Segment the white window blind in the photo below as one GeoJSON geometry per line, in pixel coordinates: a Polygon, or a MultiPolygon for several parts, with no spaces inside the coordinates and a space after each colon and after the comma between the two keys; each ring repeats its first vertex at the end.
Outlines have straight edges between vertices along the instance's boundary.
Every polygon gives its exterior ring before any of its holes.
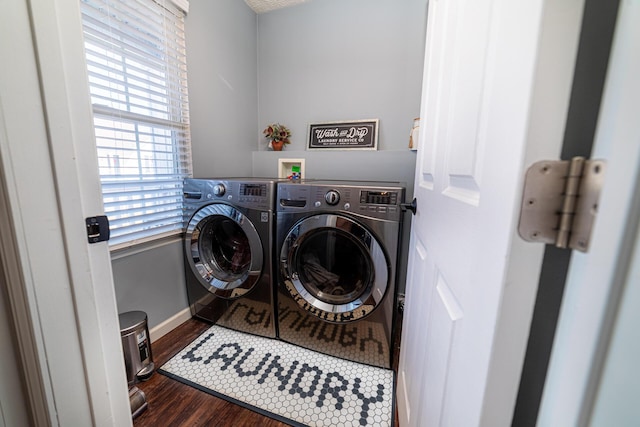
{"type": "Polygon", "coordinates": [[[180,232],[182,228],[182,182],[192,174],[190,143],[184,27],[184,12],[169,0],[81,0],[85,48],[94,121],[99,166],[105,211],[110,221],[111,247],[124,243],[131,244],[155,236],[180,232]]]}

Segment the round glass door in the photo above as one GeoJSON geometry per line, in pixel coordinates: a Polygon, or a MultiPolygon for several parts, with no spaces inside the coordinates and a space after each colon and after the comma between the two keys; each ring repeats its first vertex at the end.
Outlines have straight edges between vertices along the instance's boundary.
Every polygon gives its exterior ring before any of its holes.
{"type": "Polygon", "coordinates": [[[360,319],[371,313],[383,298],[388,285],[390,270],[384,251],[374,236],[365,228],[350,218],[338,215],[324,214],[313,216],[300,221],[291,228],[282,247],[280,257],[282,270],[285,277],[285,286],[294,299],[306,310],[322,319],[340,323],[360,319]]]}
{"type": "Polygon", "coordinates": [[[258,280],[262,271],[263,259],[262,246],[257,231],[253,225],[241,212],[230,206],[222,204],[212,204],[201,209],[192,217],[187,227],[185,238],[185,248],[189,265],[201,284],[215,295],[227,298],[236,298],[242,296],[251,290],[258,280]]]}

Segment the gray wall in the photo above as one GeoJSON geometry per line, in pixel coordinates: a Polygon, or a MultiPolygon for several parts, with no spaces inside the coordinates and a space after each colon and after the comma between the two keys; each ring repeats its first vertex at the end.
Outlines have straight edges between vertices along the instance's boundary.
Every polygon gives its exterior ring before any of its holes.
{"type": "MultiPolygon", "coordinates": [[[[400,181],[407,184],[407,200],[412,199],[415,164],[415,153],[408,150],[409,133],[415,117],[419,117],[427,14],[427,0],[319,0],[258,15],[258,85],[259,99],[257,149],[253,154],[253,176],[277,176],[278,158],[305,158],[306,178],[321,178],[400,181]],[[316,122],[367,119],[380,119],[378,151],[306,151],[308,123],[316,122]],[[261,133],[268,123],[279,122],[288,126],[292,132],[292,143],[281,152],[267,151],[267,142],[261,133]]],[[[401,258],[400,291],[404,290],[409,235],[410,215],[406,214],[401,258]]]]}
{"type": "Polygon", "coordinates": [[[136,310],[141,310],[147,313],[149,329],[156,326],[188,307],[184,274],[182,239],[175,239],[171,241],[154,244],[141,251],[123,256],[112,254],[112,265],[118,313],[136,310]]]}
{"type": "Polygon", "coordinates": [[[257,34],[256,14],[241,0],[191,0],[189,13],[186,19],[186,37],[191,133],[194,177],[200,178],[218,176],[251,176],[251,153],[255,148],[255,136],[258,131],[257,108],[257,34]]]}
{"type": "MultiPolygon", "coordinates": [[[[255,149],[255,135],[257,131],[257,69],[256,14],[241,0],[190,0],[190,11],[186,18],[186,40],[193,167],[194,177],[221,176],[251,176],[251,151],[255,149]]],[[[152,328],[188,307],[181,240],[168,243],[164,242],[111,255],[118,311],[142,310],[148,314],[148,327],[152,328]]]]}
{"type": "Polygon", "coordinates": [[[259,132],[257,136],[259,150],[267,150],[265,140],[261,132],[269,123],[279,122],[288,126],[292,132],[292,143],[285,150],[301,150],[305,148],[308,122],[380,118],[379,150],[406,150],[413,119],[419,117],[426,23],[427,0],[319,0],[258,15],[258,54],[259,132]]]}
{"type": "MultiPolygon", "coordinates": [[[[278,153],[267,151],[261,131],[269,122],[279,121],[292,128],[293,142],[280,157],[306,158],[306,176],[320,178],[405,181],[411,197],[416,155],[407,149],[409,133],[415,117],[419,116],[422,71],[427,0],[319,0],[257,16],[242,0],[190,0],[190,10],[186,20],[187,59],[194,177],[235,176],[276,176],[278,153]],[[380,119],[379,147],[377,151],[305,152],[307,123],[317,121],[368,119],[380,119]]],[[[150,329],[187,307],[181,242],[175,241],[114,255],[112,264],[119,312],[142,310],[148,314],[150,329]]],[[[406,223],[400,283],[403,291],[409,227],[406,223]]]]}

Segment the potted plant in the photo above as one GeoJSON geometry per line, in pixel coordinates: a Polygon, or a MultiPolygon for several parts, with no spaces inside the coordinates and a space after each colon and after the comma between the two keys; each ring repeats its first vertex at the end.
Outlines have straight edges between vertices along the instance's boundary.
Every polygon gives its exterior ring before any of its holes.
{"type": "Polygon", "coordinates": [[[278,123],[275,123],[268,126],[264,129],[263,133],[268,140],[271,148],[275,151],[282,151],[284,144],[290,144],[290,140],[291,132],[287,127],[278,123]]]}

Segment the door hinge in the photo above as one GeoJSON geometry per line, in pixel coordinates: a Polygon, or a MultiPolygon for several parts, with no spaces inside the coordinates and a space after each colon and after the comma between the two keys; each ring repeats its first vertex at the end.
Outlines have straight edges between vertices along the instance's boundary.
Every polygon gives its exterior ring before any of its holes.
{"type": "Polygon", "coordinates": [[[587,160],[582,157],[575,157],[571,160],[559,161],[541,161],[534,164],[527,170],[525,181],[518,232],[524,240],[552,244],[560,248],[569,248],[584,252],[588,250],[591,232],[597,214],[599,198],[605,171],[605,160],[587,160]]]}

